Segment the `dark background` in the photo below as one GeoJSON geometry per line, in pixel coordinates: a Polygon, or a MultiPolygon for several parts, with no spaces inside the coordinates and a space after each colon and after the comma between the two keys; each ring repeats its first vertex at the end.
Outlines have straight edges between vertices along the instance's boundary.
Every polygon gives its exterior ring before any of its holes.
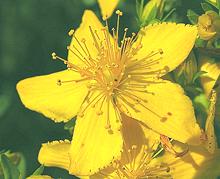
{"type": "MultiPolygon", "coordinates": [[[[4,0],[0,0],[0,150],[4,149],[8,149],[14,152],[20,152],[24,154],[27,164],[27,175],[30,175],[40,165],[37,161],[37,157],[41,144],[50,141],[61,139],[72,139],[68,131],[63,130],[64,123],[58,124],[40,114],[31,111],[25,108],[20,101],[16,89],[16,83],[20,80],[29,77],[53,72],[61,70],[65,68],[64,64],[51,60],[51,52],[55,52],[66,59],[67,53],[66,47],[71,40],[66,33],[72,28],[76,28],[79,25],[84,8],[93,9],[100,18],[100,13],[99,8],[95,0],[4,0]]],[[[130,32],[138,30],[135,11],[135,0],[125,0],[120,3],[119,7],[124,13],[122,20],[122,27],[129,27],[130,32]]],[[[199,4],[200,0],[168,0],[170,4],[177,8],[177,13],[173,14],[173,18],[180,22],[187,22],[186,15],[186,10],[190,8],[200,13],[201,9],[199,4]]],[[[44,173],[57,178],[61,177],[66,179],[74,177],[68,177],[68,173],[63,170],[52,168],[46,168],[44,173]]],[[[114,24],[116,19],[114,15],[109,21],[114,24]]]]}

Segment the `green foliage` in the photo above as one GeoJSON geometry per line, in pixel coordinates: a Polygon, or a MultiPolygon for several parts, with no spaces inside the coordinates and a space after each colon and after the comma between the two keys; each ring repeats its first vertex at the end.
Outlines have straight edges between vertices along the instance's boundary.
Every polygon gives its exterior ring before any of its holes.
{"type": "Polygon", "coordinates": [[[207,3],[201,3],[201,5],[202,7],[205,12],[208,11],[214,11],[213,7],[207,3]]]}
{"type": "Polygon", "coordinates": [[[20,178],[24,178],[26,174],[26,163],[25,159],[23,155],[19,153],[12,153],[9,151],[4,151],[0,152],[0,177],[2,172],[2,176],[4,176],[6,178],[14,179],[18,174],[20,178]]]}
{"type": "Polygon", "coordinates": [[[44,170],[44,166],[42,165],[34,171],[32,175],[42,175],[44,170]]]}
{"type": "Polygon", "coordinates": [[[20,179],[22,178],[20,173],[16,165],[12,163],[9,159],[5,154],[1,154],[0,156],[0,160],[3,173],[5,179],[20,179]]]}
{"type": "Polygon", "coordinates": [[[163,9],[164,1],[162,0],[161,1],[160,5],[159,3],[158,5],[156,1],[147,1],[146,4],[144,0],[136,0],[136,7],[137,19],[140,27],[143,27],[153,23],[160,22],[163,15],[163,10],[160,9],[163,9]]]}
{"type": "Polygon", "coordinates": [[[72,133],[73,135],[73,131],[75,126],[76,118],[74,118],[69,121],[64,125],[64,129],[69,131],[71,135],[72,133]]]}
{"type": "Polygon", "coordinates": [[[187,16],[189,20],[192,24],[197,24],[198,23],[198,19],[199,15],[192,10],[189,9],[187,12],[187,16]]]}
{"type": "MultiPolygon", "coordinates": [[[[81,1],[71,0],[62,1],[58,0],[36,0],[26,1],[23,3],[11,0],[2,0],[0,3],[0,9],[1,13],[0,20],[1,31],[0,52],[0,79],[1,83],[0,88],[0,146],[6,149],[10,148],[14,151],[20,151],[25,155],[26,163],[22,154],[18,165],[12,162],[10,157],[4,151],[0,152],[1,166],[0,172],[5,175],[4,179],[18,179],[22,177],[28,176],[38,167],[37,156],[41,143],[59,138],[61,139],[70,138],[75,125],[75,119],[70,120],[67,124],[55,124],[50,120],[43,116],[24,108],[19,99],[15,87],[17,82],[22,79],[28,77],[42,74],[46,74],[64,69],[65,67],[59,63],[51,62],[50,53],[55,50],[65,58],[67,54],[65,47],[71,40],[66,34],[70,28],[77,28],[80,23],[82,14],[84,9],[92,9],[100,18],[100,10],[95,0],[85,0],[81,1]]],[[[134,1],[129,0],[127,1],[122,1],[120,8],[124,13],[121,27],[129,27],[129,31],[135,31],[139,28],[135,22],[135,4],[139,26],[144,26],[153,23],[163,21],[170,21],[197,24],[199,15],[203,13],[199,3],[203,2],[202,7],[204,11],[220,9],[220,0],[217,0],[218,4],[213,4],[208,0],[204,1],[166,0],[163,10],[163,16],[158,16],[158,8],[153,6],[148,16],[142,19],[143,12],[147,1],[141,0],[134,1]]],[[[179,81],[175,81],[182,85],[193,101],[196,112],[198,118],[205,118],[208,102],[199,83],[199,78],[205,73],[200,71],[194,74],[192,84],[185,86],[183,82],[183,76],[180,75],[179,81]]],[[[215,61],[219,61],[220,49],[220,41],[211,42],[212,48],[207,48],[207,42],[200,39],[196,41],[196,46],[199,53],[206,53],[207,55],[217,57],[215,61]]],[[[38,175],[43,172],[56,178],[60,178],[70,179],[75,177],[69,175],[67,171],[41,166],[32,175],[38,175]]],[[[220,126],[217,131],[220,137],[220,126]]],[[[110,26],[112,24],[110,19],[110,26]]]]}
{"type": "Polygon", "coordinates": [[[192,83],[195,83],[197,79],[198,79],[202,76],[208,72],[202,71],[198,71],[198,72],[194,74],[193,78],[192,83]]]}

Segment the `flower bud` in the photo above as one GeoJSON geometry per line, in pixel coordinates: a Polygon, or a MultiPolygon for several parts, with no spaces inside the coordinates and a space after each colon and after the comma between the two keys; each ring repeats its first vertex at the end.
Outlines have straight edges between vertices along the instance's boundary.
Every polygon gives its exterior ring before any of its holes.
{"type": "Polygon", "coordinates": [[[191,52],[186,60],[176,69],[174,75],[175,73],[175,79],[180,82],[180,80],[183,85],[185,85],[190,84],[193,80],[193,78],[197,72],[198,71],[197,66],[197,61],[195,56],[193,52],[191,52]]]}
{"type": "Polygon", "coordinates": [[[148,24],[153,20],[157,18],[161,18],[163,15],[164,0],[150,0],[143,8],[143,10],[140,15],[139,18],[141,25],[146,25],[148,24]]]}
{"type": "Polygon", "coordinates": [[[207,11],[206,13],[200,16],[199,15],[198,22],[198,30],[200,38],[204,40],[209,40],[218,35],[219,35],[220,31],[220,18],[216,12],[212,11],[207,11]]]}

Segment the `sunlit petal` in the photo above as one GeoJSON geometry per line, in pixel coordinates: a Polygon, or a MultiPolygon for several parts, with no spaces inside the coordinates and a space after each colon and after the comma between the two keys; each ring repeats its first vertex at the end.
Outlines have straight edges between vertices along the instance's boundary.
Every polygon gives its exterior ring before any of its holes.
{"type": "Polygon", "coordinates": [[[63,168],[64,169],[69,170],[70,159],[69,156],[70,142],[66,140],[64,141],[54,141],[50,143],[48,143],[42,144],[42,146],[39,152],[38,159],[38,160],[42,165],[46,166],[63,168]]]}
{"type": "Polygon", "coordinates": [[[92,94],[92,95],[84,106],[86,109],[82,108],[80,113],[77,118],[73,139],[72,140],[70,153],[71,159],[70,173],[79,176],[91,175],[103,168],[109,165],[114,160],[121,156],[122,146],[122,138],[120,130],[121,122],[119,113],[109,97],[103,97],[103,93],[97,93],[92,94]]]}
{"type": "MultiPolygon", "coordinates": [[[[164,68],[168,69],[163,73],[166,73],[173,70],[185,60],[192,48],[194,44],[197,34],[197,27],[183,24],[167,23],[158,24],[150,25],[143,29],[139,32],[139,36],[141,41],[142,48],[137,52],[136,58],[140,60],[144,58],[153,51],[155,52],[162,51],[163,53],[161,56],[151,67],[154,70],[163,70],[164,68]]],[[[136,46],[139,42],[137,41],[136,46]]]]}
{"type": "Polygon", "coordinates": [[[192,104],[189,98],[184,95],[184,92],[181,87],[168,81],[155,81],[154,83],[147,85],[145,89],[138,90],[137,88],[128,88],[129,84],[125,84],[120,96],[117,98],[122,111],[126,114],[136,119],[141,121],[149,127],[159,133],[180,141],[185,143],[186,142],[192,144],[198,145],[200,142],[200,138],[201,132],[199,127],[196,121],[192,104]]]}
{"type": "Polygon", "coordinates": [[[30,109],[41,113],[48,117],[57,122],[66,121],[74,117],[77,113],[84,99],[87,94],[88,90],[83,82],[79,83],[73,82],[64,83],[61,85],[57,84],[59,80],[66,81],[79,80],[83,78],[77,73],[72,71],[65,70],[63,71],[47,75],[34,77],[30,78],[20,81],[17,85],[17,89],[22,102],[26,107],[30,109]]]}

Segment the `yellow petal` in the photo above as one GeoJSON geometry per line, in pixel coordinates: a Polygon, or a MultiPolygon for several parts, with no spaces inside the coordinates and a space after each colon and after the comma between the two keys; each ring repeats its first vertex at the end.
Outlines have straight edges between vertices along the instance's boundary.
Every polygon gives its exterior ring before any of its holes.
{"type": "Polygon", "coordinates": [[[52,167],[57,167],[69,170],[70,158],[69,159],[70,142],[67,140],[63,141],[54,141],[50,143],[48,143],[42,144],[42,146],[39,152],[38,159],[38,160],[42,165],[52,167]]]}
{"type": "Polygon", "coordinates": [[[79,115],[78,114],[75,129],[70,152],[71,160],[70,173],[79,176],[91,175],[110,164],[110,162],[119,157],[120,157],[122,148],[122,139],[120,130],[121,122],[120,115],[112,102],[108,97],[103,97],[98,93],[93,93],[91,97],[88,101],[89,104],[84,104],[84,108],[88,108],[79,115]],[[99,99],[97,98],[102,97],[99,99]]]}
{"type": "Polygon", "coordinates": [[[98,1],[101,11],[103,18],[105,19],[109,18],[112,14],[116,7],[119,2],[119,0],[98,0],[98,1]]]}
{"type": "Polygon", "coordinates": [[[218,178],[216,177],[220,175],[220,167],[219,163],[220,157],[220,152],[219,148],[212,156],[210,153],[200,146],[196,146],[192,147],[192,145],[189,149],[189,151],[185,156],[176,158],[173,156],[167,153],[162,159],[164,163],[168,163],[169,166],[171,170],[172,176],[173,178],[184,179],[192,178],[199,179],[206,179],[208,178],[213,179],[218,178]]]}
{"type": "Polygon", "coordinates": [[[209,96],[220,74],[220,63],[214,63],[210,57],[205,56],[201,56],[199,60],[201,63],[201,71],[205,71],[207,73],[202,76],[201,77],[201,82],[206,95],[209,96]]]}
{"type": "Polygon", "coordinates": [[[87,87],[82,83],[76,83],[72,82],[64,83],[60,86],[57,84],[57,80],[67,81],[72,80],[81,79],[81,77],[78,73],[71,71],[66,70],[48,75],[34,77],[30,78],[20,81],[17,85],[17,90],[22,101],[25,106],[30,109],[41,113],[50,118],[58,122],[66,121],[74,117],[77,113],[87,93],[87,87]]]}
{"type": "Polygon", "coordinates": [[[122,164],[127,166],[127,168],[137,170],[137,169],[144,161],[143,162],[143,157],[146,153],[150,154],[154,150],[157,148],[160,140],[160,134],[156,133],[150,129],[134,119],[127,116],[123,115],[122,126],[123,126],[122,131],[123,133],[124,147],[121,162],[122,164]],[[129,160],[127,156],[129,155],[129,150],[133,151],[135,155],[133,155],[133,158],[129,160]],[[135,159],[135,164],[131,167],[130,163],[134,162],[135,159]]]}
{"type": "MultiPolygon", "coordinates": [[[[167,72],[172,70],[174,69],[184,61],[189,54],[194,45],[195,40],[197,35],[197,28],[194,26],[187,25],[183,24],[167,23],[161,23],[163,24],[158,24],[150,25],[140,31],[140,38],[142,38],[141,45],[142,43],[142,47],[139,51],[136,56],[137,59],[141,59],[145,57],[153,51],[156,52],[161,49],[164,53],[160,56],[162,57],[159,61],[159,63],[154,63],[156,64],[152,65],[152,69],[156,70],[160,70],[165,68],[167,69],[168,68],[167,72]]],[[[136,44],[138,44],[139,40],[138,40],[136,44]]]]}
{"type": "Polygon", "coordinates": [[[128,90],[125,89],[119,97],[118,100],[119,106],[121,106],[121,110],[131,117],[141,121],[147,125],[150,128],[161,134],[162,134],[174,139],[185,143],[186,142],[190,144],[196,144],[196,145],[200,143],[200,138],[201,132],[199,127],[196,121],[192,104],[189,98],[183,94],[184,92],[181,87],[176,84],[166,81],[160,80],[162,81],[157,81],[153,84],[149,84],[146,88],[147,92],[140,92],[134,89],[128,90]]]}
{"type": "Polygon", "coordinates": [[[27,179],[53,179],[53,178],[47,175],[35,175],[31,176],[26,178],[27,179]]]}
{"type": "MultiPolygon", "coordinates": [[[[104,169],[98,173],[90,177],[92,179],[109,179],[107,178],[121,179],[122,177],[124,172],[130,173],[128,171],[133,172],[131,171],[136,171],[135,173],[143,174],[142,173],[143,168],[139,166],[149,165],[147,164],[152,160],[148,158],[146,156],[147,153],[149,156],[153,154],[159,143],[160,139],[160,135],[156,133],[148,128],[142,125],[137,121],[127,116],[123,115],[122,116],[122,131],[124,143],[123,149],[122,156],[120,160],[115,162],[120,164],[118,170],[116,168],[117,165],[112,164],[114,165],[108,167],[104,169]],[[124,167],[124,169],[121,168],[124,167]]],[[[139,177],[138,175],[137,178],[139,177]]]]}
{"type": "Polygon", "coordinates": [[[86,61],[91,61],[92,59],[96,59],[98,54],[98,47],[96,43],[94,42],[97,40],[98,41],[104,39],[104,30],[103,32],[104,27],[101,23],[97,17],[93,12],[89,10],[85,10],[83,15],[82,20],[80,27],[76,30],[74,34],[70,45],[70,49],[68,53],[68,61],[74,64],[80,65],[81,66],[85,66],[86,61]],[[81,41],[85,40],[85,44],[81,41]],[[92,31],[94,33],[91,33],[91,29],[92,31]],[[93,39],[95,37],[96,40],[93,39]]]}

